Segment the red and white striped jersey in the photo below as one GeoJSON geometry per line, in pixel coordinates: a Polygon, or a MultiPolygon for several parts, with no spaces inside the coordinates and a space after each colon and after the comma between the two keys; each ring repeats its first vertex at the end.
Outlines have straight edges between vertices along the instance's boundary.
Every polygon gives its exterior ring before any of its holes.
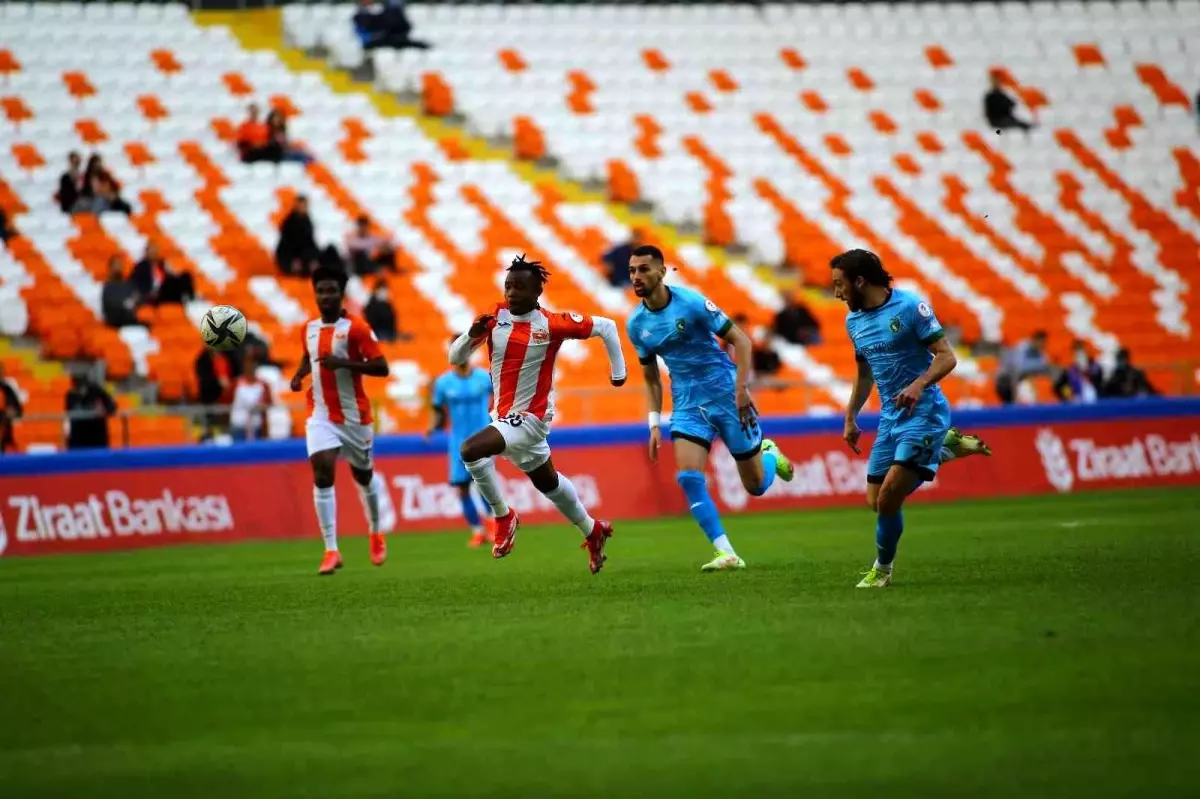
{"type": "Polygon", "coordinates": [[[548,422],[554,417],[553,384],[555,360],[564,340],[589,338],[594,330],[591,316],[575,313],[550,313],[538,308],[525,315],[513,315],[503,303],[495,308],[486,339],[495,398],[495,407],[498,418],[516,412],[526,412],[548,422]]]}
{"type": "Polygon", "coordinates": [[[342,369],[326,370],[318,362],[318,358],[329,355],[356,361],[372,360],[382,355],[377,339],[368,325],[357,317],[346,315],[333,324],[325,324],[319,317],[307,323],[302,330],[304,348],[311,362],[312,382],[308,392],[310,416],[337,424],[349,423],[366,425],[372,422],[371,406],[362,384],[363,375],[342,369]]]}

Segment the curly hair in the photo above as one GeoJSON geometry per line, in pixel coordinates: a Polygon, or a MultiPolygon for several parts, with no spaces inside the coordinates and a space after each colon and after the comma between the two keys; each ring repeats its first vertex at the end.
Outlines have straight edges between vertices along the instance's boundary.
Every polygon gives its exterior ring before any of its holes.
{"type": "Polygon", "coordinates": [[[526,261],[524,252],[522,254],[514,258],[506,271],[511,272],[528,272],[534,275],[538,280],[540,285],[545,285],[550,276],[550,272],[544,267],[540,261],[526,261]]]}

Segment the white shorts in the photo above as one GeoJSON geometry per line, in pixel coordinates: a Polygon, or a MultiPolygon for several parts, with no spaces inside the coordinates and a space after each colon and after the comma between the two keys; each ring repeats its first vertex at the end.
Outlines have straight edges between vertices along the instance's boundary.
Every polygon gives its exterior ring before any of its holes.
{"type": "Polygon", "coordinates": [[[547,439],[550,428],[545,422],[533,415],[526,413],[511,413],[492,422],[490,426],[498,430],[505,440],[505,451],[501,454],[523,472],[527,473],[536,469],[548,461],[551,455],[547,439]]]}
{"type": "Polygon", "coordinates": [[[362,471],[372,470],[373,461],[372,455],[374,431],[370,425],[350,424],[336,424],[324,419],[309,418],[306,424],[306,436],[307,452],[310,457],[316,453],[336,449],[340,451],[352,468],[362,471]]]}

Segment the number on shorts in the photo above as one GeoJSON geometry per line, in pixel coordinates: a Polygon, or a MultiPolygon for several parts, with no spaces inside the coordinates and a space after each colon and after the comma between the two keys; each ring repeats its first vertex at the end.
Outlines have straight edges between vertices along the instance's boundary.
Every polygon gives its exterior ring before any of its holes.
{"type": "Polygon", "coordinates": [[[524,419],[522,413],[513,412],[502,417],[498,420],[513,427],[520,427],[523,423],[524,419]]]}

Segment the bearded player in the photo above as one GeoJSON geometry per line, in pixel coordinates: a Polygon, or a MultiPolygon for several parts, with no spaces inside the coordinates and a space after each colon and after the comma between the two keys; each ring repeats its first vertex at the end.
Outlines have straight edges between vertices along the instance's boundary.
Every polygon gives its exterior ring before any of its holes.
{"type": "Polygon", "coordinates": [[[491,508],[495,519],[493,558],[503,558],[512,551],[520,521],[516,511],[507,506],[500,489],[492,459],[501,454],[527,475],[535,487],[585,536],[582,547],[588,549],[590,571],[597,574],[606,560],[604,549],[613,527],[606,521],[593,519],[579,499],[572,482],[555,470],[547,440],[554,414],[553,373],[557,353],[565,340],[601,338],[609,360],[611,385],[620,387],[627,377],[616,324],[610,319],[573,313],[548,313],[537,304],[550,273],[537,261],[526,261],[523,255],[513,259],[504,280],[504,302],[476,318],[470,329],[456,340],[450,350],[450,363],[460,366],[468,363],[472,351],[486,342],[495,392],[496,420],[466,440],[459,453],[481,495],[491,508]]]}
{"type": "Polygon", "coordinates": [[[938,384],[957,367],[956,357],[930,305],[912,293],[891,287],[892,279],[875,253],[852,249],[831,259],[833,293],[849,307],[846,326],[854,347],[858,370],[846,413],[844,439],[856,454],[861,433],[856,420],[874,386],[878,386],[881,406],[879,428],[869,456],[867,474],[867,501],[877,515],[877,559],[858,584],[859,588],[883,588],[891,583],[895,555],[904,527],[902,508],[905,499],[925,482],[933,480],[941,464],[958,457],[992,453],[978,437],[962,434],[950,425],[950,406],[938,384]]]}
{"type": "Polygon", "coordinates": [[[630,258],[629,273],[635,294],[643,300],[627,319],[627,332],[643,367],[649,406],[649,459],[656,462],[661,440],[662,382],[657,359],[661,357],[670,371],[672,407],[670,424],[678,479],[694,518],[716,550],[715,558],[701,567],[703,571],[735,570],[746,568],[724,530],[718,511],[709,493],[704,472],[713,440],[720,436],[734,458],[744,488],[755,497],[765,494],[777,476],[787,482],[793,478],[793,466],[772,441],[763,439],[747,386],[751,367],[751,341],[712,301],[692,290],[666,285],[664,256],[658,248],[647,245],[636,248],[630,258]],[[730,359],[717,338],[733,346],[736,363],[730,359]]]}
{"type": "Polygon", "coordinates": [[[383,531],[395,525],[395,511],[383,479],[373,471],[373,435],[371,406],[362,384],[362,377],[387,377],[390,369],[373,332],[362,319],[348,315],[343,307],[347,275],[340,270],[321,266],[310,275],[319,316],[303,327],[304,354],[290,387],[294,391],[302,390],[304,378],[312,374],[312,384],[308,392],[309,418],[306,425],[307,451],[313,472],[315,509],[326,549],[318,573],[329,576],[343,565],[337,539],[336,495],[333,488],[338,454],[345,456],[362,500],[369,527],[370,561],[378,567],[386,561],[387,549],[383,531]]]}

